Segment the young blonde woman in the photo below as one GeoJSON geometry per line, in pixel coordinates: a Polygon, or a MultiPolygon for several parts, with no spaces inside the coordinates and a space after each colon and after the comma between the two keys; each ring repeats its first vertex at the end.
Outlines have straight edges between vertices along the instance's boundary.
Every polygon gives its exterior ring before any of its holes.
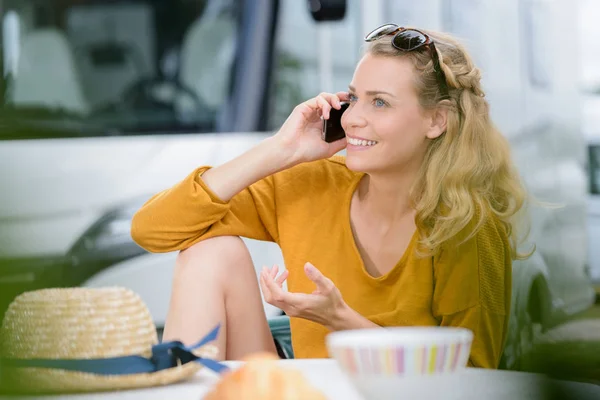
{"type": "Polygon", "coordinates": [[[260,288],[267,302],[283,309],[291,318],[292,343],[296,358],[328,357],[324,339],[329,331],[407,325],[466,327],[475,333],[469,364],[476,367],[497,368],[507,332],[511,294],[511,260],[517,256],[512,219],[523,204],[526,196],[510,157],[509,145],[492,123],[480,80],[480,73],[465,50],[457,41],[445,34],[403,28],[387,24],[367,35],[367,50],[358,64],[347,93],[323,93],[297,106],[278,132],[246,153],[218,167],[200,167],[178,184],[152,197],[135,215],[131,233],[136,242],[151,252],[181,251],[177,260],[171,302],[163,337],[192,343],[220,322],[224,328],[219,343],[222,357],[235,360],[255,351],[276,352],[261,302],[260,288]],[[264,268],[257,284],[251,259],[240,236],[279,243],[287,271],[280,274],[277,266],[264,268]],[[341,119],[347,138],[329,144],[321,139],[322,117],[327,119],[332,108],[339,109],[342,101],[351,103],[341,119]],[[347,157],[333,156],[346,147],[347,157]],[[281,290],[286,278],[289,291],[281,290]]]}

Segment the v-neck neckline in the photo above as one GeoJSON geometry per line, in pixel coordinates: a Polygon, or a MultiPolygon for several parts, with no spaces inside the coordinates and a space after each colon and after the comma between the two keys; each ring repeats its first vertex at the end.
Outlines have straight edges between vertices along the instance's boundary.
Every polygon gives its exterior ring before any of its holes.
{"type": "Polygon", "coordinates": [[[344,220],[346,231],[349,236],[355,255],[359,261],[361,271],[366,279],[374,283],[381,283],[393,278],[399,273],[413,249],[415,240],[418,236],[418,229],[415,229],[407,246],[399,260],[396,263],[388,272],[379,276],[373,276],[367,271],[364,260],[358,246],[356,238],[352,227],[351,212],[352,200],[360,182],[366,174],[361,172],[356,174],[349,187],[348,193],[346,193],[344,205],[344,220]]]}

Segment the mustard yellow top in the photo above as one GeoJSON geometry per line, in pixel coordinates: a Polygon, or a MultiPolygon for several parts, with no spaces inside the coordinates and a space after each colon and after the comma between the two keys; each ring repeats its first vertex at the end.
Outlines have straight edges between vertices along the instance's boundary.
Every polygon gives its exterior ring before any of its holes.
{"type": "MultiPolygon", "coordinates": [[[[418,238],[415,234],[404,255],[390,272],[380,277],[372,277],[365,269],[351,230],[349,209],[352,196],[363,174],[346,169],[344,157],[335,156],[330,159],[301,164],[261,180],[236,195],[228,202],[222,201],[205,185],[200,176],[208,167],[199,168],[173,187],[154,196],[139,210],[133,220],[132,235],[138,244],[152,252],[168,252],[184,249],[204,239],[217,236],[232,235],[279,243],[286,267],[289,271],[288,288],[290,292],[312,293],[315,286],[305,275],[303,267],[306,262],[311,262],[338,287],[346,303],[359,313],[380,326],[432,325],[467,327],[475,333],[469,362],[471,366],[494,368],[498,365],[507,332],[511,293],[511,263],[509,239],[502,225],[495,221],[488,221],[476,236],[456,248],[446,244],[438,257],[420,258],[413,253],[418,238]]],[[[297,358],[319,358],[328,356],[325,344],[326,328],[308,320],[291,318],[292,347],[297,358]]]]}

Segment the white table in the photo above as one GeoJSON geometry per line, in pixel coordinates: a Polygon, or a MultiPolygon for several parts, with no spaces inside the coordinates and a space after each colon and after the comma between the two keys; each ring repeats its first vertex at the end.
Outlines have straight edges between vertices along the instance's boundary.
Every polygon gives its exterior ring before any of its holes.
{"type": "MultiPolygon", "coordinates": [[[[539,400],[547,399],[549,381],[543,376],[535,374],[505,371],[497,371],[477,369],[467,369],[456,377],[455,382],[442,393],[436,392],[419,398],[423,400],[431,399],[440,400],[448,399],[475,400],[539,400]]],[[[208,370],[201,370],[196,376],[187,381],[163,387],[105,393],[52,396],[18,397],[22,400],[33,399],[40,400],[49,399],[88,400],[107,400],[114,399],[125,400],[144,399],[148,400],[159,399],[200,400],[218,380],[218,376],[208,370]]],[[[333,359],[314,359],[312,360],[283,360],[279,362],[284,366],[301,370],[312,384],[324,392],[330,400],[364,400],[333,359]]],[[[560,386],[574,399],[600,399],[600,386],[570,382],[559,382],[560,386]]],[[[240,362],[225,362],[234,369],[239,366],[240,362]]],[[[8,397],[0,397],[0,400],[10,399],[8,397]]],[[[397,398],[402,399],[401,395],[397,398]]]]}

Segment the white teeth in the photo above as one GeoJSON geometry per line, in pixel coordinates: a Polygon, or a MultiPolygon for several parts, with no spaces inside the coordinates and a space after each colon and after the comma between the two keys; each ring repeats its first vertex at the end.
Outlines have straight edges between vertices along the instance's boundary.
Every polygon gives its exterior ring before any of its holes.
{"type": "Polygon", "coordinates": [[[356,146],[372,146],[378,143],[375,141],[361,140],[363,139],[348,138],[348,143],[349,143],[356,146]]]}

